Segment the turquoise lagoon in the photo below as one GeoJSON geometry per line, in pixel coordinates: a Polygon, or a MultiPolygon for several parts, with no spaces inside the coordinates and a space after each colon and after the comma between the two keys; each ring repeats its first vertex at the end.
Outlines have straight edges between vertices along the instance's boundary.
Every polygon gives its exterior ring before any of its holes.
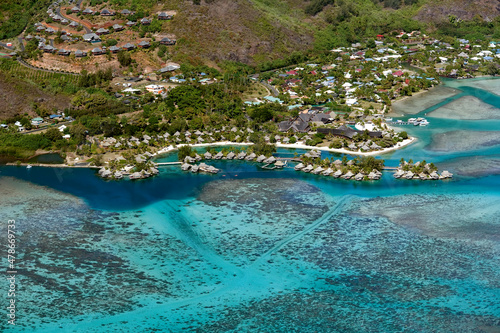
{"type": "MultiPolygon", "coordinates": [[[[431,123],[426,127],[399,126],[419,139],[415,144],[383,156],[387,165],[397,166],[401,157],[431,161],[455,174],[451,181],[425,182],[395,180],[388,171],[379,182],[357,182],[299,173],[290,168],[274,171],[261,170],[256,164],[239,161],[211,161],[224,171],[217,175],[198,175],[181,172],[178,167],[164,167],[158,177],[141,181],[106,181],[98,178],[93,170],[76,169],[0,167],[0,215],[2,235],[6,235],[6,220],[15,219],[17,231],[17,260],[16,327],[9,326],[5,317],[0,323],[0,331],[9,332],[404,332],[499,332],[500,324],[500,98],[500,80],[445,81],[431,107],[425,94],[411,99],[412,109],[402,103],[394,107],[400,119],[424,115],[431,123]]],[[[278,155],[290,156],[294,150],[279,149],[278,155]]],[[[161,157],[161,161],[175,160],[175,153],[161,157]]],[[[8,299],[5,291],[2,308],[6,310],[8,299]]],[[[8,239],[4,236],[0,240],[3,249],[8,239]]],[[[4,278],[3,291],[9,289],[4,278]]],[[[2,264],[7,267],[6,252],[2,264]]],[[[338,156],[323,152],[324,157],[338,156]]]]}

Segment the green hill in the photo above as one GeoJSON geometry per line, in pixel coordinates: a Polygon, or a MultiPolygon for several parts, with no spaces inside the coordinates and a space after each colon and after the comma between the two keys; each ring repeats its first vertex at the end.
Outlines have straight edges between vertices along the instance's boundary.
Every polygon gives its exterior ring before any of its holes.
{"type": "Polygon", "coordinates": [[[49,0],[2,0],[0,3],[0,40],[14,37],[18,35],[22,32],[29,22],[33,21],[34,17],[40,16],[41,14],[46,12],[48,5],[52,2],[49,0]]]}
{"type": "MultiPolygon", "coordinates": [[[[315,0],[187,0],[84,0],[81,7],[85,8],[91,6],[95,9],[107,8],[118,11],[127,8],[152,18],[159,11],[171,10],[176,12],[174,20],[163,23],[162,33],[175,35],[178,42],[176,46],[169,49],[172,60],[182,62],[189,60],[192,64],[205,63],[220,63],[226,60],[254,65],[282,58],[295,52],[302,52],[308,50],[325,50],[338,46],[345,46],[371,38],[379,34],[385,34],[398,29],[408,30],[424,29],[445,34],[464,35],[471,26],[462,27],[463,33],[458,26],[446,26],[454,17],[460,20],[475,20],[474,24],[480,26],[485,22],[493,21],[500,13],[497,0],[468,1],[464,0],[315,0]]],[[[19,34],[29,21],[39,20],[45,13],[50,0],[3,0],[0,5],[0,39],[10,38],[19,34]]],[[[492,33],[492,27],[484,29],[473,29],[485,34],[492,33]]]]}

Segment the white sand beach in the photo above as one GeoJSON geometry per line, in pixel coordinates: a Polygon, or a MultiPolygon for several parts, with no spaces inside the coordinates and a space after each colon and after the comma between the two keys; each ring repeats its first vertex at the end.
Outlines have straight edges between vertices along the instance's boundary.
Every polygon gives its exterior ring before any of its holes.
{"type": "MultiPolygon", "coordinates": [[[[353,155],[366,156],[370,156],[379,155],[402,148],[411,144],[416,141],[416,138],[410,137],[403,141],[396,144],[395,146],[382,149],[382,150],[366,152],[356,151],[352,151],[345,149],[336,149],[325,147],[308,146],[304,142],[300,141],[296,143],[292,144],[288,144],[276,143],[276,146],[282,148],[317,150],[338,153],[353,155]]],[[[190,145],[193,147],[221,146],[246,146],[254,144],[252,143],[239,143],[227,141],[211,143],[196,144],[190,145]]],[[[175,147],[171,145],[163,148],[153,155],[158,155],[174,151],[180,147],[188,144],[180,144],[175,147]]]]}

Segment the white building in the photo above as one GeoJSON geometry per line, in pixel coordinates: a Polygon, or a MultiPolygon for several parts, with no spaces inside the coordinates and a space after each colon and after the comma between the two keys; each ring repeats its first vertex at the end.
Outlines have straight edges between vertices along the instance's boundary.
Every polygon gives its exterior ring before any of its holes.
{"type": "Polygon", "coordinates": [[[166,89],[162,86],[153,84],[145,87],[147,91],[152,93],[155,94],[160,94],[164,92],[165,90],[166,89]]]}

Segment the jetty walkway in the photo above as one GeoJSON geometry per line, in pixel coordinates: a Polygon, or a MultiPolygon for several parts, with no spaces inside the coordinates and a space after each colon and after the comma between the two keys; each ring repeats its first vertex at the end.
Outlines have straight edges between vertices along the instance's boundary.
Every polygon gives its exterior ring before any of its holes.
{"type": "Polygon", "coordinates": [[[155,163],[156,166],[161,166],[176,165],[180,165],[183,163],[181,162],[164,162],[160,163],[155,163]]]}

